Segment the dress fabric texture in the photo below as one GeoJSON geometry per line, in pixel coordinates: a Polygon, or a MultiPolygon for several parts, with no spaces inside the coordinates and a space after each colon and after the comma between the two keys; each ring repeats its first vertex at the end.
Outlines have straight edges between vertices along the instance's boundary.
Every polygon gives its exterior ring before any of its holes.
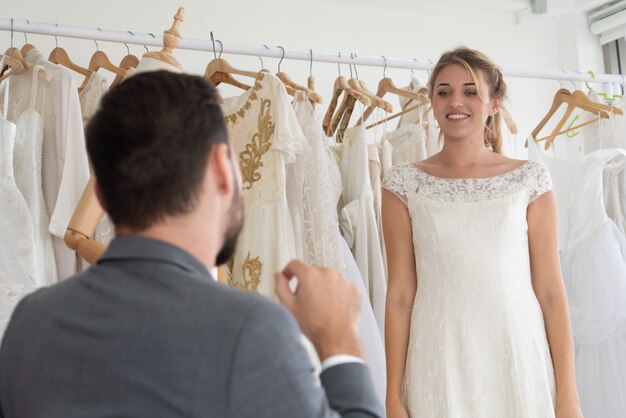
{"type": "Polygon", "coordinates": [[[296,257],[294,231],[286,194],[286,166],[294,162],[297,154],[307,151],[307,143],[299,124],[284,86],[278,78],[268,73],[261,73],[256,79],[253,87],[240,96],[224,99],[222,107],[231,143],[239,163],[243,183],[244,225],[239,238],[235,254],[228,264],[229,282],[236,287],[274,298],[274,274],[282,270],[289,261],[296,257]]]}
{"type": "MultiPolygon", "coordinates": [[[[339,231],[337,206],[342,190],[342,180],[340,170],[330,149],[323,131],[319,111],[313,107],[304,94],[297,94],[293,103],[296,115],[306,137],[309,148],[306,153],[297,155],[296,162],[289,166],[288,179],[294,188],[287,188],[288,198],[294,227],[295,235],[304,237],[302,259],[315,266],[322,266],[334,268],[358,287],[361,298],[358,335],[363,345],[364,359],[372,375],[379,402],[384,403],[386,387],[386,375],[384,346],[362,278],[350,249],[339,231]]],[[[319,363],[317,355],[310,345],[306,345],[315,365],[319,363]]]]}
{"type": "Polygon", "coordinates": [[[13,156],[13,162],[15,181],[27,204],[34,229],[34,246],[36,266],[35,279],[38,286],[44,286],[56,283],[58,279],[52,236],[49,231],[49,217],[46,209],[42,186],[43,121],[43,119],[35,107],[35,98],[39,79],[38,72],[41,67],[36,66],[32,74],[32,89],[28,108],[17,117],[16,124],[16,135],[13,156]]]}
{"type": "MultiPolygon", "coordinates": [[[[44,60],[39,51],[33,49],[26,55],[25,60],[34,65],[41,65],[51,75],[51,81],[39,82],[36,93],[37,108],[43,120],[43,145],[41,166],[42,174],[42,186],[46,209],[50,220],[49,230],[52,235],[58,278],[63,279],[77,273],[77,257],[76,252],[67,247],[63,239],[65,232],[89,178],[89,168],[77,87],[68,69],[44,60]]],[[[29,107],[32,90],[32,70],[11,76],[8,111],[6,116],[9,121],[16,122],[18,116],[29,107]]]]}
{"type": "Polygon", "coordinates": [[[386,175],[382,186],[393,193],[407,205],[411,221],[418,285],[412,314],[403,388],[404,401],[410,417],[439,418],[497,417],[520,418],[554,417],[555,378],[541,309],[531,284],[527,215],[528,204],[552,188],[548,171],[534,162],[526,162],[522,166],[501,175],[485,178],[447,179],[430,175],[410,163],[395,166],[386,175]]]}
{"type": "MultiPolygon", "coordinates": [[[[4,98],[0,120],[0,203],[0,232],[0,263],[1,267],[0,272],[0,342],[14,309],[21,298],[37,287],[37,265],[35,255],[34,230],[28,206],[15,181],[13,170],[13,154],[16,135],[16,125],[5,118],[6,112],[7,89],[1,97],[4,98]]],[[[4,80],[3,84],[8,84],[8,80],[4,80]]]]}
{"type": "Polygon", "coordinates": [[[567,293],[575,345],[576,376],[581,409],[585,417],[622,418],[626,409],[626,238],[607,214],[604,203],[603,182],[603,172],[607,165],[626,156],[626,150],[608,149],[595,151],[576,160],[566,160],[549,157],[529,138],[530,157],[541,162],[549,169],[554,181],[559,219],[563,220],[559,226],[561,233],[560,237],[561,261],[564,282],[567,293]]]}
{"type": "Polygon", "coordinates": [[[339,165],[343,182],[343,188],[339,206],[339,221],[341,232],[352,251],[365,285],[381,334],[384,335],[384,324],[386,289],[386,276],[374,204],[374,198],[369,171],[368,153],[364,125],[349,128],[344,132],[343,142],[340,147],[340,161],[339,165]]]}

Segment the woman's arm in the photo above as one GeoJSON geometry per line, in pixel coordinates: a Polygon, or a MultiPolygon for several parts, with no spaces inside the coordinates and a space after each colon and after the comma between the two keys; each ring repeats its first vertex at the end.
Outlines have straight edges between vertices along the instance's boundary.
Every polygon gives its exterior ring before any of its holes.
{"type": "Polygon", "coordinates": [[[573,338],[567,299],[561,272],[558,248],[556,205],[554,192],[546,192],[529,205],[527,214],[532,285],[542,310],[556,378],[557,400],[557,418],[564,417],[582,417],[579,407],[579,400],[576,386],[574,358],[573,338]]]}
{"type": "Polygon", "coordinates": [[[382,214],[383,228],[388,264],[388,285],[386,301],[385,332],[385,338],[387,373],[387,395],[386,399],[388,416],[402,416],[401,397],[402,387],[409,337],[411,315],[417,287],[417,281],[411,222],[407,206],[396,196],[388,190],[383,189],[382,196],[382,214]]]}

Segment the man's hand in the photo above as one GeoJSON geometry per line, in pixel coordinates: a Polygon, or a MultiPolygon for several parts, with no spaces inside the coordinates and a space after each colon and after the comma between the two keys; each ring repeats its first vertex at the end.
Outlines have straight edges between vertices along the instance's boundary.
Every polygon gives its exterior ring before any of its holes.
{"type": "Polygon", "coordinates": [[[360,297],[358,288],[332,269],[312,267],[298,260],[292,260],[282,272],[276,274],[276,292],[280,301],[295,317],[303,334],[309,338],[316,348],[321,361],[331,356],[342,354],[363,357],[362,347],[357,335],[360,307],[360,297]],[[295,292],[290,291],[289,282],[295,277],[299,281],[295,292]]]}

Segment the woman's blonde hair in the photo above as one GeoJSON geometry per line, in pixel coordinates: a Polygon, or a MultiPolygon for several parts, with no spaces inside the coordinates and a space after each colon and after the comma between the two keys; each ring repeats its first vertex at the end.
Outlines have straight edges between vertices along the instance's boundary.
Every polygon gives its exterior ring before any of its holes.
{"type": "MultiPolygon", "coordinates": [[[[501,71],[487,56],[480,52],[466,47],[459,47],[442,55],[431,73],[428,84],[429,90],[429,95],[432,101],[435,80],[441,70],[448,65],[457,64],[463,65],[469,72],[478,85],[480,78],[477,77],[477,71],[482,72],[483,78],[488,87],[489,100],[498,99],[501,103],[506,96],[506,85],[501,71]]],[[[501,130],[502,120],[501,111],[490,117],[486,121],[484,134],[485,146],[498,153],[502,153],[502,137],[501,130]]],[[[478,93],[482,101],[486,100],[482,95],[483,90],[482,86],[478,86],[478,93]]]]}

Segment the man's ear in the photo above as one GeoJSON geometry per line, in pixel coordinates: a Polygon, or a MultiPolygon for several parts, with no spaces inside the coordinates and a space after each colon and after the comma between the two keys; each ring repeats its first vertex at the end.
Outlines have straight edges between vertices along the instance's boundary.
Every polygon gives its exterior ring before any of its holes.
{"type": "Polygon", "coordinates": [[[229,194],[233,193],[236,186],[236,179],[234,178],[232,166],[231,153],[229,145],[224,143],[221,143],[214,146],[209,155],[209,162],[207,166],[207,170],[211,170],[216,180],[217,189],[225,194],[229,194]]]}

